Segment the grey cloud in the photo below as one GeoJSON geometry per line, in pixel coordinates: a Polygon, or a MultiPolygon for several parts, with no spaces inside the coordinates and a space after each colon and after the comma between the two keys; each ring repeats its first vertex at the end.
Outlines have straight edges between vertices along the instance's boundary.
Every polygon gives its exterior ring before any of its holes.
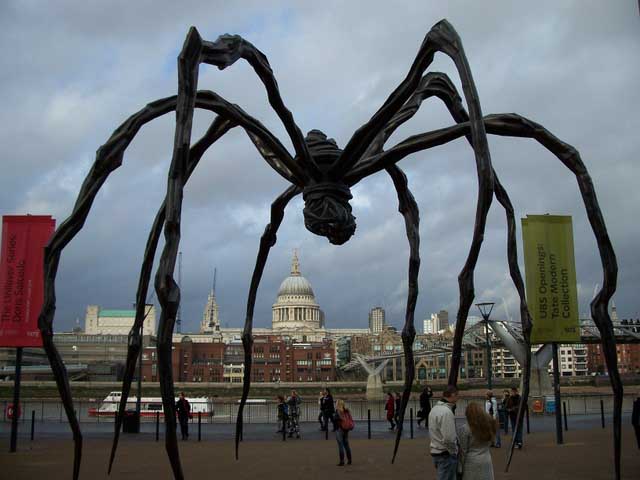
{"type": "MultiPolygon", "coordinates": [[[[269,57],[286,103],[304,132],[318,127],[342,144],[376,111],[405,75],[429,27],[447,17],[461,35],[485,113],[516,111],[541,123],[560,138],[578,148],[593,177],[620,264],[619,288],[615,298],[621,316],[639,316],[635,291],[640,275],[636,241],[639,231],[632,219],[638,204],[637,132],[640,126],[636,111],[640,96],[635,85],[640,68],[636,2],[538,2],[528,5],[511,2],[336,2],[289,4],[282,2],[163,2],[143,3],[109,2],[56,2],[54,7],[10,1],[0,13],[0,84],[6,103],[0,112],[3,174],[0,180],[1,213],[53,213],[60,223],[70,210],[97,148],[126,117],[153,99],[176,93],[175,58],[191,23],[209,40],[225,32],[243,34],[269,57]]],[[[183,226],[183,315],[186,330],[197,328],[215,264],[220,269],[217,288],[223,323],[240,326],[260,234],[268,220],[269,204],[288,185],[258,157],[244,133],[236,128],[206,154],[185,191],[183,226]]],[[[330,325],[366,326],[368,309],[382,303],[394,325],[403,322],[408,247],[392,184],[383,172],[358,185],[354,212],[358,219],[357,235],[345,246],[335,247],[304,230],[300,200],[294,200],[287,211],[259,291],[255,324],[266,327],[279,283],[288,273],[292,248],[300,248],[303,273],[310,279],[330,325]]],[[[168,114],[142,130],[127,152],[124,163],[100,193],[84,230],[63,253],[58,282],[57,328],[70,328],[89,303],[125,308],[131,304],[148,229],[165,192],[173,139],[173,114],[168,114]]],[[[402,161],[421,211],[421,293],[416,314],[417,321],[446,306],[454,317],[458,299],[457,276],[468,251],[474,219],[477,184],[473,154],[463,139],[402,161]]],[[[493,162],[514,203],[517,217],[547,212],[573,215],[582,310],[602,276],[596,247],[573,176],[554,158],[531,140],[490,138],[493,162]]],[[[214,90],[260,120],[291,149],[291,142],[268,103],[262,86],[248,65],[238,64],[222,72],[202,66],[199,87],[214,90]]],[[[504,213],[494,201],[475,278],[478,300],[506,300],[511,314],[517,319],[517,300],[507,272],[504,213]]],[[[452,124],[447,112],[437,101],[428,101],[415,118],[391,137],[390,146],[415,133],[452,124]]],[[[462,88],[451,61],[438,54],[431,69],[444,71],[462,88]]],[[[194,121],[194,141],[206,129],[213,116],[201,112],[194,121]]]]}

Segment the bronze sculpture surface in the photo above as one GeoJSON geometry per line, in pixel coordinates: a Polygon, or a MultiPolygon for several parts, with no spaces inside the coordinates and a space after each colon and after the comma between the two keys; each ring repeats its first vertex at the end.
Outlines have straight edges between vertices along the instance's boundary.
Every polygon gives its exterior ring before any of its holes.
{"type": "MultiPolygon", "coordinates": [[[[180,289],[173,276],[179,247],[183,189],[205,151],[233,127],[241,126],[267,163],[291,184],[271,205],[271,219],[262,236],[248,297],[244,332],[245,364],[243,392],[236,424],[236,457],[243,428],[243,410],[250,388],[253,313],[258,285],[288,202],[302,192],[306,229],[340,246],[355,233],[356,225],[350,204],[350,188],[368,176],[386,169],[396,189],[410,248],[408,297],[402,338],[407,366],[399,425],[393,455],[395,459],[401,437],[404,414],[415,375],[412,348],[415,335],[414,314],[418,292],[419,250],[419,211],[403,171],[396,164],[410,154],[465,137],[474,151],[479,185],[474,231],[471,246],[459,279],[460,298],[449,383],[457,383],[465,321],[474,298],[474,272],[483,239],[488,212],[494,195],[505,211],[508,226],[507,253],[510,274],[520,298],[521,321],[526,342],[530,342],[531,320],[525,299],[524,284],[517,262],[516,225],[513,207],[492,166],[486,134],[532,138],[551,152],[575,175],[599,249],[604,275],[603,286],[590,305],[592,316],[601,333],[604,352],[614,395],[614,442],[616,478],[620,477],[620,437],[622,385],[618,372],[615,341],[607,307],[616,287],[617,271],[616,260],[590,177],[577,151],[538,124],[517,114],[496,114],[483,117],[476,89],[460,38],[451,25],[443,19],[428,32],[407,75],[372,118],[355,132],[343,149],[317,129],[303,136],[280,96],[277,83],[266,56],[241,36],[223,35],[214,42],[203,41],[194,27],[190,29],[178,59],[178,95],[154,101],[127,119],[98,150],[95,161],[82,186],[71,214],[58,228],[45,251],[45,301],[39,319],[39,328],[75,440],[74,479],[79,478],[82,437],[74,409],[66,370],[52,339],[55,308],[55,280],[61,253],[83,226],[94,200],[109,175],[122,164],[125,150],[143,125],[175,109],[176,121],[173,156],[168,177],[166,197],[156,216],[148,238],[136,296],[136,319],[129,335],[128,358],[108,471],[113,465],[123,415],[141,345],[141,329],[151,273],[161,231],[166,239],[155,278],[155,289],[162,309],[158,330],[158,365],[166,428],[165,444],[175,479],[184,478],[177,445],[171,356],[172,334],[180,300],[180,289]],[[241,59],[249,63],[265,86],[270,104],[283,123],[294,148],[294,156],[260,122],[212,91],[197,90],[198,70],[202,62],[224,69],[241,59]],[[416,113],[424,100],[435,96],[445,104],[456,125],[413,136],[386,150],[383,146],[394,131],[416,113]],[[425,73],[438,51],[452,58],[461,79],[467,110],[448,75],[436,72],[425,73]],[[191,145],[191,127],[195,107],[211,111],[217,116],[201,140],[191,145]]],[[[521,419],[529,390],[529,353],[524,364],[523,399],[518,415],[521,419]]],[[[513,441],[508,453],[510,462],[514,445],[513,441]]]]}

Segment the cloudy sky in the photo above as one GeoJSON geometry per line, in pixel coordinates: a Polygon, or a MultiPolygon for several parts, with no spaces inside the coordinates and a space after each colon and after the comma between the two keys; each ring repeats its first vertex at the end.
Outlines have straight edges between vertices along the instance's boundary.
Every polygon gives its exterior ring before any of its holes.
{"type": "MultiPolygon", "coordinates": [[[[614,298],[620,317],[640,317],[638,228],[640,127],[640,20],[637,1],[512,2],[508,1],[289,2],[267,1],[2,1],[0,4],[0,41],[1,143],[0,214],[51,214],[60,222],[68,216],[97,149],[119,124],[150,101],[177,93],[176,57],[191,24],[209,41],[224,33],[240,34],[266,54],[277,77],[283,99],[303,132],[320,128],[343,147],[354,131],[372,115],[404,77],[426,33],[439,19],[448,18],[462,38],[485,113],[517,112],[540,123],[578,149],[593,178],[619,264],[618,290],[614,298]]],[[[183,331],[197,330],[216,266],[218,270],[217,293],[223,326],[241,326],[260,235],[268,221],[270,203],[288,184],[269,168],[240,129],[234,129],[209,150],[185,190],[181,241],[182,261],[183,331]]],[[[303,275],[310,280],[330,327],[365,327],[370,307],[382,304],[392,325],[402,325],[407,287],[408,246],[392,183],[384,172],[363,181],[353,189],[357,233],[346,245],[335,247],[304,229],[301,199],[291,202],[268,263],[258,295],[255,324],[268,327],[278,286],[289,273],[292,250],[298,248],[303,275]]],[[[169,114],[144,127],[125,154],[123,166],[112,174],[99,194],[83,230],[64,251],[58,275],[56,330],[70,329],[91,303],[107,308],[129,308],[134,300],[138,273],[149,228],[164,195],[173,142],[174,114],[169,114]]],[[[458,301],[457,276],[465,260],[473,229],[477,184],[473,154],[463,139],[401,161],[421,210],[421,266],[417,322],[444,307],[454,317],[458,301]]],[[[602,275],[599,257],[574,178],[559,161],[532,140],[493,137],[490,142],[493,163],[516,208],[516,217],[545,213],[573,215],[580,309],[585,312],[602,275]]],[[[497,301],[496,317],[517,316],[516,294],[507,273],[504,214],[494,201],[475,278],[477,301],[497,301]]],[[[200,68],[199,88],[213,90],[259,119],[293,152],[283,127],[269,106],[262,85],[248,65],[240,62],[223,72],[207,65],[200,68]]],[[[388,147],[413,134],[452,124],[442,104],[433,98],[389,140],[388,147]]],[[[451,61],[438,54],[430,70],[447,72],[461,88],[451,61]]],[[[196,115],[192,140],[199,138],[213,118],[209,112],[196,115]]]]}

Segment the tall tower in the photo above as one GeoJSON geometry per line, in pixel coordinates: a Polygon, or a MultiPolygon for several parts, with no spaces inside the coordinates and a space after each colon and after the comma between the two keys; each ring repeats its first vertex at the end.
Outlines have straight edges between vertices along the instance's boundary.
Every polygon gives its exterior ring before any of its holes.
{"type": "Polygon", "coordinates": [[[369,315],[369,328],[372,333],[378,333],[382,331],[385,324],[385,310],[381,307],[378,306],[371,309],[369,315]]]}
{"type": "Polygon", "coordinates": [[[438,313],[439,328],[438,329],[439,331],[444,330],[448,330],[449,328],[449,318],[448,311],[446,310],[440,310],[438,313]]]}
{"type": "Polygon", "coordinates": [[[214,273],[212,286],[203,314],[203,318],[200,327],[200,333],[219,333],[220,329],[219,314],[215,291],[217,275],[217,268],[214,268],[214,273]]]}

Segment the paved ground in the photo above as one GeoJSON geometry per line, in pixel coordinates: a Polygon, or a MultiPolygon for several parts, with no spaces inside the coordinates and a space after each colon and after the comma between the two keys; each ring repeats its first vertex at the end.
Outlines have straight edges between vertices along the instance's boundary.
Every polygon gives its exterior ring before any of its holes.
{"type": "MultiPolygon", "coordinates": [[[[304,479],[359,478],[370,480],[395,478],[428,480],[436,477],[427,451],[427,438],[404,439],[395,465],[390,464],[392,441],[388,439],[353,439],[354,466],[336,468],[337,449],[334,441],[314,440],[307,438],[297,441],[249,441],[246,435],[241,447],[239,463],[233,459],[233,443],[228,441],[181,442],[181,453],[186,479],[218,479],[231,478],[235,480],[265,478],[300,480],[304,479]]],[[[504,473],[506,448],[492,450],[497,479],[531,480],[550,479],[554,480],[573,479],[613,480],[611,430],[598,428],[587,430],[571,430],[565,433],[565,445],[557,446],[552,432],[534,432],[526,438],[524,449],[515,453],[510,473],[504,473]]],[[[71,478],[72,444],[67,439],[43,439],[32,442],[22,441],[18,453],[8,454],[4,448],[0,454],[0,470],[2,478],[16,480],[39,479],[54,480],[71,478]]],[[[111,479],[171,479],[170,470],[162,443],[156,443],[151,436],[127,436],[123,439],[111,479]]],[[[106,466],[110,442],[106,439],[89,439],[85,443],[81,478],[93,480],[107,479],[106,466]]],[[[623,479],[637,479],[640,471],[640,453],[630,426],[623,429],[623,479]]]]}

